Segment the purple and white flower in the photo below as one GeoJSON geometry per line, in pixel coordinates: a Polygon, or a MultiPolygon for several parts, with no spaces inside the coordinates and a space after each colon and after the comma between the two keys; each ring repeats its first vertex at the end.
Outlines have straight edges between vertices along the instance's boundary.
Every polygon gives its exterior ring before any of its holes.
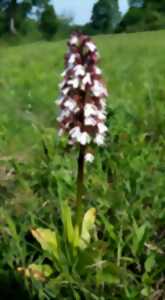
{"type": "MultiPolygon", "coordinates": [[[[102,72],[97,65],[99,54],[95,45],[88,36],[78,33],[72,34],[68,44],[69,48],[65,60],[66,64],[66,68],[62,74],[63,80],[60,85],[61,93],[61,97],[56,101],[61,110],[59,118],[58,116],[59,128],[59,134],[61,135],[67,133],[69,137],[69,144],[73,145],[78,144],[82,145],[86,148],[88,144],[96,144],[100,146],[104,145],[106,133],[108,130],[105,124],[106,116],[106,98],[108,93],[102,79],[102,72]]],[[[94,157],[87,149],[86,151],[85,160],[91,162],[93,161],[94,157]]]]}

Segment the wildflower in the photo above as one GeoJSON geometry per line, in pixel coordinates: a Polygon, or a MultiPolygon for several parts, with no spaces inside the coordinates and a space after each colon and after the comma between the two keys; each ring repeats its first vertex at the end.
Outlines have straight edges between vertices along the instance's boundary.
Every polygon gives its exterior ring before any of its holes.
{"type": "Polygon", "coordinates": [[[95,143],[100,146],[104,144],[104,136],[100,134],[97,134],[95,139],[95,143]]]}
{"type": "Polygon", "coordinates": [[[96,115],[97,113],[97,107],[93,104],[91,104],[87,103],[84,107],[84,113],[85,117],[90,117],[92,115],[96,115]]]}
{"type": "Polygon", "coordinates": [[[90,41],[89,41],[87,42],[86,43],[86,47],[92,52],[96,51],[96,46],[94,45],[95,44],[90,41]]]}
{"type": "MultiPolygon", "coordinates": [[[[99,58],[99,54],[95,45],[88,36],[78,33],[72,34],[68,44],[69,49],[65,59],[66,65],[66,69],[62,74],[63,80],[60,86],[61,92],[61,96],[57,103],[61,110],[60,115],[58,118],[60,135],[61,134],[67,133],[69,137],[69,143],[73,145],[79,144],[80,145],[85,146],[92,143],[102,146],[105,140],[105,135],[108,129],[105,124],[106,116],[106,98],[108,93],[102,79],[102,73],[97,64],[99,58]]],[[[91,156],[87,155],[87,160],[92,162],[91,156]]],[[[89,154],[87,148],[86,150],[87,154],[89,154]]]]}
{"type": "Polygon", "coordinates": [[[87,132],[82,132],[80,135],[79,140],[77,141],[79,141],[81,145],[85,145],[90,143],[91,140],[90,136],[87,132]]]}
{"type": "Polygon", "coordinates": [[[85,161],[92,163],[94,160],[94,155],[91,153],[86,153],[85,157],[85,161]]]}
{"type": "Polygon", "coordinates": [[[75,74],[75,76],[84,76],[85,74],[85,70],[83,66],[79,64],[80,65],[75,66],[74,70],[75,74]]]}
{"type": "Polygon", "coordinates": [[[74,99],[70,98],[69,98],[65,101],[64,106],[70,110],[70,111],[74,111],[77,105],[76,101],[74,99]]]}

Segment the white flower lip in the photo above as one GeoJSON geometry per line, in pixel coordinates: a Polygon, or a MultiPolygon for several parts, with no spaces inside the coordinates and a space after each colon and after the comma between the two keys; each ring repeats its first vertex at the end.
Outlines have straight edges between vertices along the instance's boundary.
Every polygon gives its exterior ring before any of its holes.
{"type": "Polygon", "coordinates": [[[74,111],[77,105],[75,100],[71,98],[69,98],[65,101],[64,106],[70,110],[70,111],[74,111]]]}
{"type": "Polygon", "coordinates": [[[92,87],[92,91],[94,95],[95,96],[97,97],[108,96],[106,88],[104,87],[100,81],[96,80],[95,79],[94,84],[92,87]]]}
{"type": "Polygon", "coordinates": [[[65,70],[61,73],[61,77],[65,77],[67,73],[67,70],[65,70]]]}
{"type": "Polygon", "coordinates": [[[70,87],[65,87],[67,88],[62,89],[62,93],[65,95],[67,95],[70,90],[70,87]]]}
{"type": "Polygon", "coordinates": [[[87,84],[91,85],[92,83],[91,77],[90,73],[86,73],[86,74],[83,79],[82,82],[82,87],[84,90],[87,84]]]}
{"type": "Polygon", "coordinates": [[[97,118],[101,121],[105,121],[106,119],[106,113],[103,111],[97,111],[97,118]]]}
{"type": "Polygon", "coordinates": [[[108,131],[108,128],[102,123],[98,123],[98,129],[100,134],[103,134],[108,131]]]}
{"type": "Polygon", "coordinates": [[[71,54],[68,61],[70,65],[71,64],[74,64],[76,60],[76,55],[75,54],[71,54]]]}
{"type": "Polygon", "coordinates": [[[80,129],[81,128],[77,126],[75,127],[69,132],[71,137],[76,140],[78,141],[81,133],[80,129]]]}
{"type": "Polygon", "coordinates": [[[83,65],[77,65],[76,67],[75,65],[74,72],[75,72],[75,76],[84,76],[85,74],[85,70],[83,65]]]}
{"type": "Polygon", "coordinates": [[[86,153],[85,156],[85,161],[92,163],[94,160],[94,155],[91,153],[86,153]]]}
{"type": "Polygon", "coordinates": [[[87,117],[87,119],[86,117],[84,122],[86,126],[96,126],[97,123],[95,119],[91,117],[87,117]]]}
{"type": "Polygon", "coordinates": [[[101,98],[100,101],[100,103],[103,109],[105,109],[106,105],[105,99],[103,98],[101,98]]]}
{"type": "Polygon", "coordinates": [[[96,115],[97,111],[97,107],[93,104],[88,103],[86,104],[85,105],[84,110],[84,114],[86,118],[87,118],[93,115],[96,115]]]}
{"type": "Polygon", "coordinates": [[[81,132],[80,127],[77,126],[75,127],[70,131],[70,135],[72,138],[74,140],[78,142],[82,145],[86,145],[86,144],[90,143],[91,139],[88,133],[86,132],[81,132]]]}
{"type": "Polygon", "coordinates": [[[101,75],[102,73],[101,69],[99,67],[95,66],[95,71],[96,75],[101,75]]]}
{"type": "Polygon", "coordinates": [[[69,86],[70,85],[72,85],[73,88],[76,89],[79,87],[80,80],[78,79],[80,78],[75,78],[68,81],[69,86]]]}
{"type": "Polygon", "coordinates": [[[86,132],[82,132],[79,137],[79,141],[81,145],[85,145],[90,143],[91,139],[89,134],[86,132]]]}
{"type": "Polygon", "coordinates": [[[62,127],[60,130],[59,128],[58,135],[61,136],[64,134],[64,129],[62,127]]]}
{"type": "Polygon", "coordinates": [[[65,109],[64,111],[63,109],[60,115],[57,119],[59,122],[63,121],[64,119],[70,116],[70,111],[65,109]]]}
{"type": "Polygon", "coordinates": [[[77,46],[79,41],[77,36],[75,35],[73,35],[70,40],[71,41],[69,41],[71,45],[76,45],[77,46]]]}
{"type": "Polygon", "coordinates": [[[97,133],[95,140],[94,140],[96,144],[100,146],[104,145],[104,139],[105,139],[104,135],[98,134],[97,133]]]}
{"type": "Polygon", "coordinates": [[[64,79],[59,85],[60,90],[61,89],[65,86],[66,82],[64,79]]]}
{"type": "Polygon", "coordinates": [[[96,47],[93,42],[86,42],[86,45],[88,49],[92,52],[94,52],[96,49],[96,47]]]}

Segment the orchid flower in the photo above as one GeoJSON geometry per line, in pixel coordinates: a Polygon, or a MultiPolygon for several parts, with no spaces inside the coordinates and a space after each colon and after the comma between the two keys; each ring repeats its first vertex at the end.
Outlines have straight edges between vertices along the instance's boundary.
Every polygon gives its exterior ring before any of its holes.
{"type": "Polygon", "coordinates": [[[74,145],[78,145],[80,148],[80,153],[78,163],[79,164],[78,179],[79,184],[78,191],[78,197],[80,197],[82,187],[79,181],[83,181],[83,174],[84,161],[93,162],[94,156],[90,149],[92,149],[92,145],[104,146],[105,141],[105,137],[108,130],[105,124],[106,116],[106,100],[108,93],[102,78],[102,72],[97,65],[100,56],[96,47],[92,40],[86,35],[79,33],[73,33],[68,43],[68,51],[65,58],[65,71],[60,75],[64,78],[60,86],[61,94],[57,104],[60,108],[60,115],[57,119],[59,123],[59,135],[67,134],[69,138],[69,144],[74,145]]]}
{"type": "Polygon", "coordinates": [[[60,132],[67,133],[69,137],[69,143],[73,145],[76,144],[86,145],[92,143],[99,145],[99,146],[104,144],[107,128],[105,124],[106,115],[105,106],[105,99],[108,95],[108,93],[102,79],[102,73],[100,69],[96,64],[99,56],[97,49],[95,45],[88,36],[78,33],[73,33],[68,43],[69,49],[66,58],[66,69],[61,75],[65,78],[60,85],[61,91],[61,96],[57,103],[60,107],[61,111],[58,121],[59,121],[60,132]],[[73,135],[73,128],[78,128],[76,135],[73,135]]]}

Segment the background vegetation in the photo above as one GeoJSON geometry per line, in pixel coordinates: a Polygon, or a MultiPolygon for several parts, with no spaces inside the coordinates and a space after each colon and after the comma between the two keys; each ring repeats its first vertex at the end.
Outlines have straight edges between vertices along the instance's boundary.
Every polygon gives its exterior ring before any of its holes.
{"type": "Polygon", "coordinates": [[[164,29],[165,27],[165,1],[163,0],[155,1],[157,0],[130,0],[130,8],[116,28],[116,32],[135,32],[140,31],[155,30],[164,29]]]}
{"type": "Polygon", "coordinates": [[[98,150],[95,162],[86,168],[86,186],[85,201],[87,207],[96,207],[97,213],[96,236],[87,250],[74,261],[65,243],[63,246],[65,257],[62,276],[56,271],[56,280],[49,283],[35,281],[23,283],[23,276],[16,271],[18,267],[28,265],[35,259],[41,262],[48,262],[48,258],[42,252],[30,233],[31,228],[42,227],[57,228],[64,242],[60,213],[60,208],[64,200],[68,200],[70,207],[74,204],[76,171],[75,158],[77,154],[68,147],[65,139],[59,139],[57,135],[56,120],[57,113],[54,101],[58,96],[59,75],[63,69],[63,58],[66,42],[41,42],[9,48],[2,44],[0,50],[0,94],[1,98],[0,113],[0,240],[0,291],[1,299],[81,299],[114,300],[118,299],[129,300],[160,300],[165,298],[165,258],[165,234],[164,227],[165,213],[164,190],[165,182],[164,173],[165,167],[164,163],[165,73],[164,55],[165,49],[164,30],[153,33],[142,33],[127,35],[101,35],[95,38],[102,57],[102,66],[110,94],[108,102],[108,118],[107,123],[109,130],[105,148],[98,150]],[[79,259],[82,263],[78,264],[79,259]]]}
{"type": "Polygon", "coordinates": [[[57,15],[55,8],[49,0],[24,0],[20,1],[16,0],[0,0],[0,36],[1,40],[15,44],[32,41],[36,41],[44,39],[48,40],[53,39],[59,40],[60,39],[67,38],[71,31],[78,30],[91,35],[127,32],[133,32],[165,29],[165,0],[129,0],[129,8],[127,13],[123,16],[119,9],[119,0],[98,0],[93,6],[91,18],[89,22],[83,25],[75,24],[73,18],[66,16],[61,16],[57,15]]]}

